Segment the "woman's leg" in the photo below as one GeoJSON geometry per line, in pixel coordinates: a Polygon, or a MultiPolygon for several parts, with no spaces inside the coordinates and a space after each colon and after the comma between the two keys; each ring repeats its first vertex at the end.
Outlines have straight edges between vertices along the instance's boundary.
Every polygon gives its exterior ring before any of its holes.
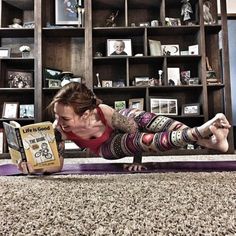
{"type": "MultiPolygon", "coordinates": [[[[209,148],[218,150],[223,152],[227,151],[228,147],[227,137],[230,126],[227,120],[223,114],[217,114],[215,117],[199,127],[191,128],[186,128],[174,130],[169,131],[168,128],[161,128],[157,124],[157,130],[161,129],[166,131],[152,133],[145,133],[137,132],[134,134],[116,134],[111,137],[106,143],[101,146],[100,151],[100,155],[105,158],[112,159],[118,159],[127,156],[133,155],[137,153],[144,152],[151,152],[164,151],[172,149],[176,149],[185,146],[190,143],[197,143],[202,146],[209,148]],[[209,135],[213,135],[210,138],[209,135]]],[[[149,120],[145,118],[145,123],[149,124],[152,118],[152,114],[149,120]]],[[[156,117],[153,116],[156,120],[158,116],[156,117]]],[[[146,128],[148,131],[148,126],[146,128]]]]}

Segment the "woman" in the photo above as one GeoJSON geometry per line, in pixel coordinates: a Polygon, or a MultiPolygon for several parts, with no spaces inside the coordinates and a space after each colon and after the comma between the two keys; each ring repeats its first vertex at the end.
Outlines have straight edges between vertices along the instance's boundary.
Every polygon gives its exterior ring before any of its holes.
{"type": "MultiPolygon", "coordinates": [[[[197,144],[204,147],[218,150],[224,152],[228,150],[227,136],[229,131],[230,125],[226,118],[223,114],[217,114],[215,117],[199,127],[190,128],[179,122],[167,117],[135,109],[125,109],[118,112],[111,107],[101,103],[94,93],[83,84],[71,82],[60,89],[53,99],[49,106],[53,111],[55,115],[55,120],[54,125],[57,131],[59,131],[63,140],[68,139],[73,141],[82,148],[88,148],[95,154],[107,159],[113,160],[143,152],[149,152],[156,153],[158,150],[163,151],[183,147],[189,144],[197,144]]],[[[61,162],[60,168],[43,170],[49,172],[60,171],[63,165],[63,142],[61,141],[59,147],[61,162]]],[[[21,163],[19,169],[25,173],[27,173],[26,163],[21,163]]],[[[30,174],[33,171],[29,165],[29,167],[30,174]]]]}

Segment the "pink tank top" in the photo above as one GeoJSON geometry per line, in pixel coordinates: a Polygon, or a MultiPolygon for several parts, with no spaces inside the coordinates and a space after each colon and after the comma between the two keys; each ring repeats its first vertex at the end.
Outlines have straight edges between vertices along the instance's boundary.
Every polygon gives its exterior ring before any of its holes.
{"type": "Polygon", "coordinates": [[[98,106],[97,108],[96,108],[102,122],[105,126],[105,130],[103,134],[99,137],[92,139],[84,139],[76,135],[72,132],[65,132],[67,136],[67,138],[76,143],[79,147],[84,148],[88,148],[93,152],[96,154],[98,154],[100,146],[106,141],[107,141],[113,131],[113,130],[109,125],[108,127],[107,122],[102,111],[98,106]]]}

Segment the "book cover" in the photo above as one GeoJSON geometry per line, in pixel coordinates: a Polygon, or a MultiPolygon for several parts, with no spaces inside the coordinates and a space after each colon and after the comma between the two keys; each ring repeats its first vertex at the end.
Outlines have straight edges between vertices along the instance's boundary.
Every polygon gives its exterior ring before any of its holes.
{"type": "Polygon", "coordinates": [[[59,166],[60,164],[59,156],[56,143],[54,131],[53,127],[51,122],[44,122],[33,124],[28,125],[20,127],[20,126],[16,121],[8,123],[3,122],[4,129],[6,134],[9,150],[10,155],[12,159],[13,163],[17,164],[20,160],[25,161],[31,164],[34,169],[39,169],[47,167],[59,166]]]}

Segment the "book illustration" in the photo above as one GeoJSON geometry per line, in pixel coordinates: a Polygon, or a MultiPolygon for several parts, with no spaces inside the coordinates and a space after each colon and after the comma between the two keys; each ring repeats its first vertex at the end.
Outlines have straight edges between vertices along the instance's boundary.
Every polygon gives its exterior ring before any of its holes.
{"type": "Polygon", "coordinates": [[[27,150],[31,152],[35,162],[38,164],[53,160],[55,160],[54,159],[51,147],[50,146],[50,142],[53,142],[54,140],[52,136],[48,134],[45,134],[42,132],[34,134],[30,134],[25,137],[24,136],[23,145],[26,151],[27,150]]]}

